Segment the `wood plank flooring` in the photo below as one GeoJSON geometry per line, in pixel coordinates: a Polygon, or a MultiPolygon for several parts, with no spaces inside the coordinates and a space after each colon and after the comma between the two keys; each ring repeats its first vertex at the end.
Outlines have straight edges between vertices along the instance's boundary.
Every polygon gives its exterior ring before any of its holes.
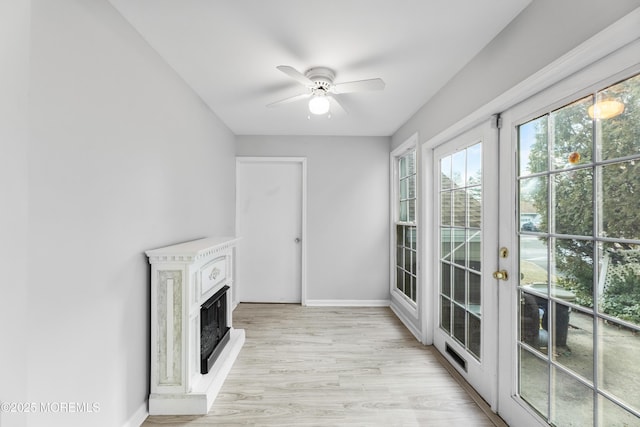
{"type": "Polygon", "coordinates": [[[468,391],[452,375],[435,349],[420,345],[388,308],[320,307],[305,307],[287,304],[240,304],[233,314],[235,327],[246,329],[246,342],[208,416],[150,416],[142,426],[234,426],[238,425],[281,426],[505,426],[500,418],[490,413],[485,403],[468,391]]]}

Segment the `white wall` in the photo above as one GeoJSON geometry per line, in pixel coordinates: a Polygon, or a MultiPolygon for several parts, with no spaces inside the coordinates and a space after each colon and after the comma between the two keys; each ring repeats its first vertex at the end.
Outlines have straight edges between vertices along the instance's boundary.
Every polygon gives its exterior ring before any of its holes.
{"type": "MultiPolygon", "coordinates": [[[[0,285],[0,402],[25,402],[27,397],[24,377],[27,367],[26,358],[27,352],[26,343],[29,338],[23,327],[27,311],[27,190],[27,166],[28,134],[27,118],[29,23],[30,2],[25,0],[5,0],[0,3],[0,240],[0,270],[2,274],[0,285]]],[[[0,409],[0,425],[4,427],[24,426],[26,422],[24,415],[3,413],[0,409]]]]}
{"type": "Polygon", "coordinates": [[[149,266],[143,250],[210,235],[228,235],[234,233],[235,137],[105,0],[32,0],[31,25],[28,178],[29,227],[28,240],[28,325],[21,328],[28,341],[27,373],[28,401],[98,403],[100,412],[88,414],[36,414],[29,416],[29,426],[121,426],[144,415],[149,387],[149,266]]]}
{"type": "MultiPolygon", "coordinates": [[[[485,48],[456,75],[392,136],[392,146],[396,147],[414,133],[419,132],[420,142],[426,141],[459,121],[532,75],[639,6],[638,0],[618,0],[611,2],[603,2],[599,0],[535,0],[517,17],[485,48]]],[[[501,112],[493,110],[490,114],[501,112]]]]}
{"type": "Polygon", "coordinates": [[[389,300],[389,178],[389,137],[320,137],[298,136],[237,136],[237,156],[281,156],[306,157],[308,173],[307,263],[307,299],[316,301],[355,300],[389,300]]]}

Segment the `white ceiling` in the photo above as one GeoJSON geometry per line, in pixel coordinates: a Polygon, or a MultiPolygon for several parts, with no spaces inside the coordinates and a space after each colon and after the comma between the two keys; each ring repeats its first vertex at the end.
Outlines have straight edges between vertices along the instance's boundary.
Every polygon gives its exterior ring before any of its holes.
{"type": "Polygon", "coordinates": [[[236,135],[357,135],[390,136],[405,122],[458,71],[512,20],[532,0],[326,0],[322,2],[297,0],[110,0],[114,6],[236,135]],[[304,87],[275,68],[279,65],[289,65],[302,72],[314,66],[330,67],[336,72],[335,83],[380,77],[387,83],[384,90],[339,95],[348,115],[334,110],[331,118],[313,116],[310,120],[305,100],[267,109],[269,103],[304,92],[304,87]]]}

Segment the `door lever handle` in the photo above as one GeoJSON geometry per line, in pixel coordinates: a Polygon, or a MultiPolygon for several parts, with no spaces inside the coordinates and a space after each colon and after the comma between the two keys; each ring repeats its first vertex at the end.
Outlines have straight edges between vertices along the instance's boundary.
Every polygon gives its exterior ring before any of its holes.
{"type": "Polygon", "coordinates": [[[493,277],[498,280],[504,280],[504,281],[508,280],[508,274],[506,270],[498,270],[500,271],[496,271],[493,273],[493,277]]]}

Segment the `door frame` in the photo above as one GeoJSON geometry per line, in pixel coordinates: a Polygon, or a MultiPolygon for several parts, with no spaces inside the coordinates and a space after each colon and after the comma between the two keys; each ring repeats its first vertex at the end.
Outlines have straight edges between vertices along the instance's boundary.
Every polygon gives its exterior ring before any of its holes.
{"type": "MultiPolygon", "coordinates": [[[[240,190],[237,181],[238,165],[242,163],[297,163],[301,165],[301,186],[302,190],[301,201],[301,250],[301,305],[307,305],[307,157],[285,157],[253,156],[236,156],[235,189],[235,236],[242,238],[239,234],[239,219],[238,214],[239,210],[240,190]]],[[[243,284],[237,283],[233,291],[234,305],[237,305],[239,296],[235,289],[243,284]]]]}

